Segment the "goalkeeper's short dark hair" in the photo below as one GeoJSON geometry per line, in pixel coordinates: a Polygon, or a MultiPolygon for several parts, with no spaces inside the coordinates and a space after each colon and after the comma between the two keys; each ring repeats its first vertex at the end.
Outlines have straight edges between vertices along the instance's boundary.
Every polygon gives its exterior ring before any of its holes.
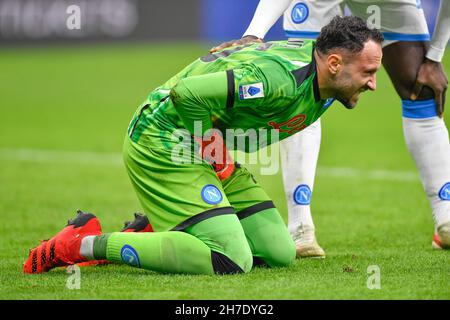
{"type": "Polygon", "coordinates": [[[346,17],[335,16],[327,25],[322,28],[316,42],[316,49],[322,54],[328,54],[333,49],[345,49],[353,54],[359,53],[363,48],[365,43],[370,40],[380,43],[384,40],[382,33],[378,30],[374,28],[373,29],[369,28],[364,20],[355,16],[344,16],[346,17]]]}

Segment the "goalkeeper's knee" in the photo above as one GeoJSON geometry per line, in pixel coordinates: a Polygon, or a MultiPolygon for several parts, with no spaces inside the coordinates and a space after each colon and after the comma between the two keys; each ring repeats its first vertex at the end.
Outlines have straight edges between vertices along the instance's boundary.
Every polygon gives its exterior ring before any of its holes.
{"type": "Polygon", "coordinates": [[[215,273],[220,274],[247,273],[251,270],[253,263],[253,259],[251,250],[246,238],[244,231],[236,215],[234,214],[223,214],[207,219],[197,223],[185,229],[185,232],[195,236],[206,244],[211,250],[211,262],[215,273]]]}

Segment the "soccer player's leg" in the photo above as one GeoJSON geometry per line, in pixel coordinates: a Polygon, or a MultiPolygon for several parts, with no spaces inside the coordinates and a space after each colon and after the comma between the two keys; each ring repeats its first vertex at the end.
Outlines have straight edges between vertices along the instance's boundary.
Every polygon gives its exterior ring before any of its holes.
{"type": "MultiPolygon", "coordinates": [[[[145,232],[152,232],[154,231],[147,216],[141,213],[134,213],[135,220],[131,221],[126,221],[123,228],[122,228],[121,232],[136,232],[140,233],[145,232]]],[[[81,267],[92,266],[104,265],[110,263],[106,260],[92,260],[76,264],[81,267]]]]}
{"type": "Polygon", "coordinates": [[[317,242],[315,234],[315,228],[312,217],[310,204],[312,195],[318,157],[320,148],[321,132],[320,118],[309,127],[298,133],[280,142],[283,173],[283,180],[288,208],[288,228],[290,233],[296,244],[297,257],[302,258],[312,257],[315,258],[325,258],[325,252],[317,242]]]}
{"type": "MultiPolygon", "coordinates": [[[[190,154],[184,162],[173,161],[173,145],[167,142],[167,148],[151,148],[133,142],[127,138],[124,147],[124,157],[129,176],[140,201],[156,232],[138,235],[131,235],[132,239],[146,239],[142,245],[143,254],[152,256],[149,251],[160,253],[146,266],[150,269],[165,272],[200,273],[225,273],[246,272],[251,269],[251,252],[246,242],[244,233],[225,194],[220,181],[211,165],[199,159],[196,153],[190,154]],[[154,250],[145,250],[150,244],[154,250]]],[[[127,235],[120,233],[111,235],[109,241],[119,247],[127,241],[127,235]]],[[[117,249],[111,249],[111,259],[120,260],[117,249]]]]}
{"type": "Polygon", "coordinates": [[[437,248],[450,248],[450,147],[447,129],[444,120],[437,115],[433,92],[429,88],[424,87],[419,97],[414,101],[409,99],[413,89],[416,75],[425,55],[425,46],[423,42],[398,42],[387,46],[384,50],[384,64],[391,78],[398,93],[402,99],[403,119],[403,130],[406,143],[419,171],[423,186],[431,206],[436,229],[433,244],[437,248]],[[405,58],[398,61],[397,56],[404,56],[405,58]]]}
{"type": "Polygon", "coordinates": [[[290,265],[294,261],[296,254],[295,245],[282,218],[267,194],[257,182],[248,170],[243,167],[238,165],[231,177],[224,181],[224,189],[228,199],[235,209],[248,241],[254,260],[254,265],[267,265],[271,267],[282,267],[290,265]]]}
{"type": "Polygon", "coordinates": [[[106,260],[164,273],[218,274],[249,272],[252,266],[252,255],[242,227],[225,195],[220,181],[211,166],[205,163],[174,164],[170,157],[170,150],[152,150],[147,147],[132,142],[126,138],[124,151],[125,163],[133,185],[138,195],[144,210],[148,215],[156,232],[137,233],[133,232],[117,232],[100,235],[101,229],[97,218],[92,215],[79,219],[84,223],[79,223],[74,227],[69,225],[48,242],[50,245],[41,245],[32,251],[24,267],[24,272],[29,273],[45,272],[55,267],[91,260],[106,260]]]}
{"type": "Polygon", "coordinates": [[[415,101],[410,100],[419,68],[424,60],[426,52],[425,41],[429,41],[429,36],[424,13],[420,5],[409,1],[399,1],[394,5],[387,5],[378,1],[360,3],[356,1],[349,1],[349,5],[353,14],[359,16],[367,21],[373,21],[369,16],[371,12],[366,9],[372,4],[378,4],[380,9],[380,26],[385,38],[383,53],[383,63],[401,100],[403,115],[403,130],[406,143],[419,171],[423,186],[431,206],[436,231],[433,242],[433,247],[440,248],[450,247],[450,147],[448,133],[444,120],[438,117],[433,92],[430,88],[424,87],[415,101]],[[401,20],[402,24],[397,23],[401,20]]]}
{"type": "Polygon", "coordinates": [[[39,273],[46,272],[54,268],[89,261],[103,261],[125,263],[137,267],[148,268],[155,271],[174,272],[201,273],[207,274],[214,273],[209,260],[210,251],[204,243],[192,236],[181,232],[162,232],[155,236],[155,233],[123,233],[101,234],[101,228],[100,223],[96,216],[90,213],[78,211],[76,217],[69,221],[68,225],[50,239],[44,241],[38,246],[31,250],[23,269],[25,273],[39,273]],[[184,259],[189,252],[193,254],[184,259]],[[183,266],[178,266],[179,262],[183,262],[183,266]]]}
{"type": "MultiPolygon", "coordinates": [[[[317,164],[321,141],[321,124],[320,119],[300,132],[280,142],[284,190],[285,190],[288,210],[288,229],[296,244],[297,258],[325,258],[325,252],[316,240],[314,224],[310,204],[314,183],[317,164]]],[[[299,2],[293,1],[286,12],[284,18],[284,24],[289,40],[294,42],[300,39],[308,39],[317,37],[321,29],[337,15],[343,15],[340,5],[343,1],[337,0],[325,1],[309,1],[299,2]]]]}
{"type": "Polygon", "coordinates": [[[215,244],[214,251],[204,242],[195,236],[181,231],[137,233],[121,232],[102,234],[99,220],[93,214],[79,211],[74,219],[70,220],[67,226],[51,239],[43,241],[40,245],[30,251],[29,256],[23,267],[24,273],[39,273],[46,272],[54,268],[93,261],[104,261],[127,264],[136,267],[167,273],[214,274],[235,273],[249,271],[251,267],[251,255],[241,226],[236,216],[231,214],[229,215],[217,216],[193,225],[198,230],[209,230],[207,244],[215,244]],[[243,258],[248,260],[247,265],[243,264],[243,270],[224,254],[228,254],[241,263],[243,258]],[[221,248],[217,245],[221,243],[227,244],[221,248]],[[223,255],[218,251],[225,248],[223,255]],[[218,226],[221,232],[215,232],[218,226]],[[247,252],[241,248],[247,248],[247,252]]]}
{"type": "Polygon", "coordinates": [[[212,217],[187,227],[186,231],[170,231],[143,233],[131,233],[119,232],[97,236],[87,237],[83,240],[81,254],[88,259],[106,259],[113,262],[127,264],[131,266],[164,273],[207,274],[226,274],[248,272],[252,265],[250,250],[246,242],[244,232],[235,215],[227,214],[212,217]]]}

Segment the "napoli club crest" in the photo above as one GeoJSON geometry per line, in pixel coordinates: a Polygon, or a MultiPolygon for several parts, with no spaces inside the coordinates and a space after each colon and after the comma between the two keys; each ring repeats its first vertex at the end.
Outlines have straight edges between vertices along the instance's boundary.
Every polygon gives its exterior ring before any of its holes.
{"type": "Polygon", "coordinates": [[[308,185],[302,184],[304,185],[300,185],[295,189],[293,198],[296,204],[301,205],[309,205],[311,200],[312,191],[308,185]]]}
{"type": "Polygon", "coordinates": [[[121,250],[121,258],[123,262],[131,266],[136,267],[140,267],[140,261],[138,255],[136,251],[132,246],[128,245],[124,245],[121,250]]]}
{"type": "Polygon", "coordinates": [[[297,3],[293,8],[291,14],[292,21],[297,24],[301,24],[302,23],[308,18],[309,14],[309,10],[306,4],[302,3],[297,3]]]}
{"type": "Polygon", "coordinates": [[[450,182],[448,182],[440,189],[439,194],[440,199],[447,201],[450,201],[450,182]]]}
{"type": "Polygon", "coordinates": [[[215,205],[221,202],[223,198],[221,191],[215,186],[211,184],[203,187],[201,194],[202,198],[206,203],[215,205]]]}

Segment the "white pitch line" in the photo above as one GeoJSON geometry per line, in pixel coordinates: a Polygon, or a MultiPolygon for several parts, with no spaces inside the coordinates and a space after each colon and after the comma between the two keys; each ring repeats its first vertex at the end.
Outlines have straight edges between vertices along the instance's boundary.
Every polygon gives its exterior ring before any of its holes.
{"type": "MultiPolygon", "coordinates": [[[[98,165],[123,166],[122,154],[116,153],[104,153],[88,151],[74,151],[54,150],[32,149],[0,149],[0,159],[5,160],[38,163],[50,163],[65,164],[69,163],[76,164],[89,165],[94,164],[98,165]]],[[[348,167],[339,167],[319,166],[317,170],[317,175],[321,177],[342,178],[348,178],[370,180],[388,181],[409,182],[416,182],[420,180],[417,172],[411,171],[390,170],[380,169],[365,170],[348,167]]]]}
{"type": "Polygon", "coordinates": [[[352,168],[348,167],[329,167],[319,166],[317,171],[317,175],[322,177],[351,178],[364,179],[371,180],[390,181],[411,182],[415,182],[420,180],[417,172],[411,171],[388,170],[380,169],[365,170],[352,168]]]}
{"type": "Polygon", "coordinates": [[[119,166],[123,165],[122,155],[115,153],[103,153],[87,151],[73,151],[55,150],[33,149],[0,149],[0,159],[28,162],[47,163],[63,163],[86,164],[97,164],[119,166]]]}

